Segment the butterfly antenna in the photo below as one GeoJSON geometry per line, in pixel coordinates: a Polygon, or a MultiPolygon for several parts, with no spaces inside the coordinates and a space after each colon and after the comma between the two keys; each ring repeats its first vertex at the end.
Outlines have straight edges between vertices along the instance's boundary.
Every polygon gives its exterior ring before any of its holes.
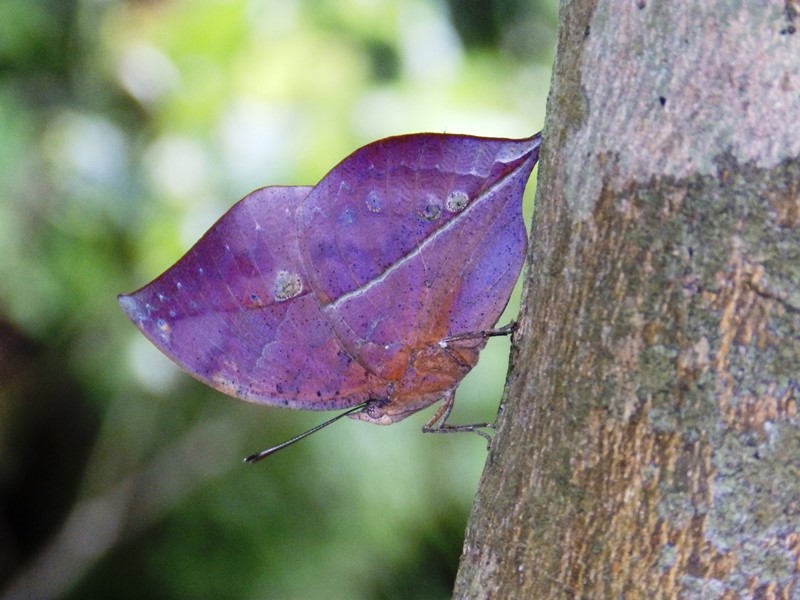
{"type": "Polygon", "coordinates": [[[342,413],[282,443],[246,457],[243,460],[244,463],[254,463],[263,459],[293,444],[330,425],[344,417],[360,410],[367,406],[370,402],[366,401],[349,409],[342,413]]]}

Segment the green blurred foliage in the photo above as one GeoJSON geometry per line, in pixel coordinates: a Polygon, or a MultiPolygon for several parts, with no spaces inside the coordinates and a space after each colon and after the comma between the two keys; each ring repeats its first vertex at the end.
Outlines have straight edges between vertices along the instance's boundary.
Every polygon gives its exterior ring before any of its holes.
{"type": "MultiPolygon", "coordinates": [[[[531,135],[542,124],[555,26],[556,1],[314,0],[70,0],[4,0],[0,5],[0,465],[0,587],[8,598],[443,598],[450,595],[467,515],[486,453],[476,436],[423,436],[418,431],[428,412],[386,429],[348,420],[256,466],[242,466],[239,458],[319,422],[325,416],[264,408],[222,397],[178,371],[132,328],[116,305],[116,294],[143,285],[170,265],[237,199],[266,184],[312,184],[350,151],[381,136],[417,131],[441,131],[515,137],[531,135]]],[[[455,422],[490,420],[500,399],[508,349],[507,341],[493,341],[460,389],[455,422]]],[[[516,299],[505,317],[516,314],[516,299]]]]}

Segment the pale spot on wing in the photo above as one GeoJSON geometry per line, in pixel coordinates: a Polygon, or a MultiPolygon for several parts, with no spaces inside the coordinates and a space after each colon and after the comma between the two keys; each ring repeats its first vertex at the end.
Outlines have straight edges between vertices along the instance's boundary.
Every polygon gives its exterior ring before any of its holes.
{"type": "Polygon", "coordinates": [[[170,324],[166,320],[162,319],[158,319],[156,322],[157,329],[162,340],[165,344],[168,344],[170,340],[172,331],[170,324]]]}
{"type": "Polygon", "coordinates": [[[303,283],[301,277],[297,273],[281,270],[277,272],[273,289],[273,296],[278,301],[284,301],[296,296],[303,291],[303,283]]]}
{"type": "Polygon", "coordinates": [[[341,223],[346,226],[351,226],[355,221],[355,215],[352,207],[346,207],[342,212],[341,219],[341,223]]]}
{"type": "Polygon", "coordinates": [[[424,220],[429,221],[434,221],[440,218],[442,210],[439,204],[437,203],[435,198],[431,198],[418,210],[417,215],[424,220]]]}
{"type": "Polygon", "coordinates": [[[369,210],[374,213],[378,213],[382,211],[383,208],[381,200],[377,193],[372,189],[368,194],[366,200],[366,204],[369,210]]]}
{"type": "Polygon", "coordinates": [[[448,211],[455,213],[456,212],[460,212],[467,206],[469,199],[467,193],[459,190],[454,190],[448,195],[445,205],[448,211]]]}

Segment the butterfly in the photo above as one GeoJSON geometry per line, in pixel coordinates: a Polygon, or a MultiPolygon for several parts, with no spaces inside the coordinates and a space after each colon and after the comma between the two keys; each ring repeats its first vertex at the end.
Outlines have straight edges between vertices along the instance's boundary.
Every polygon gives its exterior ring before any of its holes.
{"type": "Polygon", "coordinates": [[[511,333],[512,327],[494,329],[519,275],[528,245],[521,204],[526,183],[539,155],[540,135],[520,140],[426,133],[385,138],[360,148],[336,165],[316,186],[269,186],[250,193],[224,214],[190,250],[163,274],[134,293],[118,296],[122,308],[139,330],[162,352],[191,375],[223,393],[255,403],[306,410],[348,409],[344,413],[293,439],[245,459],[252,463],[345,416],[382,425],[394,423],[442,399],[442,405],[423,431],[477,431],[484,425],[447,425],[458,384],[475,365],[488,337],[511,333]]]}

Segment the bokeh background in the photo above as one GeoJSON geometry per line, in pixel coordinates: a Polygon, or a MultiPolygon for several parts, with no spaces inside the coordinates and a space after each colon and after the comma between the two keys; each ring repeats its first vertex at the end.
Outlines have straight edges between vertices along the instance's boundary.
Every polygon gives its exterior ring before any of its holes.
{"type": "MultiPolygon", "coordinates": [[[[331,416],[247,405],[208,389],[181,372],[139,335],[117,307],[116,294],[142,286],[169,266],[237,199],[266,184],[313,184],[354,148],[388,135],[424,130],[524,138],[541,128],[555,38],[557,0],[1,0],[0,5],[0,598],[299,598],[449,598],[469,510],[487,452],[479,437],[421,435],[420,430],[433,408],[388,428],[346,420],[257,465],[241,465],[240,457],[283,440],[331,416]]],[[[495,339],[460,389],[453,423],[492,420],[500,400],[509,344],[495,339]]],[[[515,297],[505,319],[513,318],[519,304],[515,297]]],[[[525,207],[530,216],[531,184],[525,207]]]]}

